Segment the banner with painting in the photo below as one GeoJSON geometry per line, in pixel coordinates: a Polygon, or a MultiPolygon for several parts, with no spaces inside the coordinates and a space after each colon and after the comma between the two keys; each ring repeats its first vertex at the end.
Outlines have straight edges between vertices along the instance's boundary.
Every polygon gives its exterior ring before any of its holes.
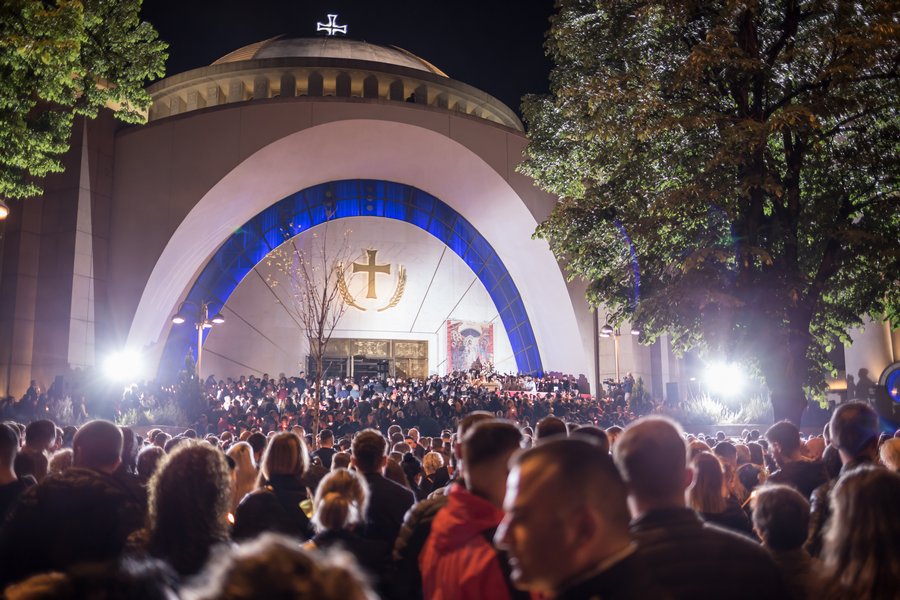
{"type": "Polygon", "coordinates": [[[493,336],[493,323],[480,323],[452,320],[447,320],[448,363],[450,371],[467,371],[473,369],[480,369],[489,364],[493,364],[494,359],[493,336]]]}

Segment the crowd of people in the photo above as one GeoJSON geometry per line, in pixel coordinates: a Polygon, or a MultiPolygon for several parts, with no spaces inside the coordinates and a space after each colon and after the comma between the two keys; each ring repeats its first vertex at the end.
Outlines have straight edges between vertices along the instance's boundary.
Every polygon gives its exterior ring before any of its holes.
{"type": "Polygon", "coordinates": [[[432,436],[398,422],[385,428],[323,429],[314,438],[299,422],[285,429],[192,428],[174,435],[153,428],[143,436],[104,419],[59,429],[51,420],[0,423],[0,582],[6,598],[252,598],[285,597],[334,599],[695,598],[705,597],[879,599],[900,598],[900,436],[889,437],[868,404],[848,403],[837,408],[823,434],[805,438],[789,421],[736,436],[687,434],[667,417],[651,415],[622,426],[603,427],[547,415],[531,425],[492,411],[471,411],[432,436]]]}
{"type": "MultiPolygon", "coordinates": [[[[658,405],[645,393],[631,394],[636,382],[629,373],[621,382],[610,382],[595,395],[582,393],[586,383],[571,375],[549,375],[542,377],[493,373],[487,370],[460,372],[422,379],[395,377],[365,378],[358,383],[337,376],[320,381],[320,416],[326,427],[351,431],[369,427],[385,431],[392,424],[417,428],[428,435],[434,435],[442,429],[456,427],[463,416],[476,410],[483,410],[525,426],[534,424],[545,416],[554,415],[571,422],[606,427],[625,424],[656,409],[658,405]]],[[[302,373],[296,376],[246,376],[225,379],[207,378],[202,384],[199,398],[185,401],[185,387],[197,387],[193,379],[174,386],[152,381],[129,385],[123,394],[93,403],[86,401],[81,385],[57,384],[44,393],[34,381],[23,398],[16,400],[9,398],[0,404],[0,418],[24,421],[47,418],[74,424],[83,423],[93,417],[102,417],[121,423],[136,420],[144,413],[158,414],[169,409],[181,416],[185,411],[195,429],[217,433],[257,428],[264,432],[286,430],[296,425],[312,430],[315,386],[311,378],[302,373]]]]}

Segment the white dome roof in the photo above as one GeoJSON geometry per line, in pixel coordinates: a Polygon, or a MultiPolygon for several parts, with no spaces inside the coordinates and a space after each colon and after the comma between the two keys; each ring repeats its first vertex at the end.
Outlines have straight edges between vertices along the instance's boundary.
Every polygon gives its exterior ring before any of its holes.
{"type": "Polygon", "coordinates": [[[302,58],[329,58],[366,61],[389,64],[428,72],[447,77],[445,73],[425,60],[407,51],[397,47],[387,47],[339,37],[293,38],[284,38],[280,36],[242,47],[215,61],[213,65],[257,59],[295,57],[302,58]]]}

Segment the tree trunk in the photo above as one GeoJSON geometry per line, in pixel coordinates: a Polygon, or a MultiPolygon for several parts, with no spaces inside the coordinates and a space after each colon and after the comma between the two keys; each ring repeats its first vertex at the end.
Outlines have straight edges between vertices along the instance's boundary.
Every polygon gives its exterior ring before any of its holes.
{"type": "Polygon", "coordinates": [[[792,386],[785,386],[781,385],[770,390],[770,396],[773,407],[775,422],[786,420],[800,427],[802,416],[806,408],[807,402],[803,390],[802,385],[792,386]]]}
{"type": "Polygon", "coordinates": [[[319,432],[320,422],[321,383],[322,377],[322,364],[323,362],[321,354],[317,354],[315,358],[316,365],[315,384],[315,396],[313,408],[313,420],[312,443],[314,448],[317,444],[317,437],[319,432]]]}
{"type": "Polygon", "coordinates": [[[807,399],[803,388],[804,384],[806,369],[801,368],[807,361],[804,348],[801,356],[795,355],[791,356],[788,349],[783,352],[777,353],[781,359],[779,363],[772,366],[766,376],[766,382],[769,389],[775,423],[786,419],[800,428],[802,416],[807,406],[807,399]]]}

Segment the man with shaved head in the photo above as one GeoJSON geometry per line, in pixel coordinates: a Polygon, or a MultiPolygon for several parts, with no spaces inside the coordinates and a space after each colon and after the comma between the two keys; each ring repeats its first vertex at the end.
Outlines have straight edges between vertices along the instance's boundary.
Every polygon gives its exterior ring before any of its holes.
{"type": "Polygon", "coordinates": [[[626,500],[626,488],[608,453],[594,439],[575,435],[571,438],[551,438],[513,458],[504,501],[505,516],[495,536],[495,544],[509,554],[512,580],[518,588],[560,599],[602,598],[606,599],[659,597],[643,573],[629,529],[630,516],[626,500]]]}
{"type": "Polygon", "coordinates": [[[686,506],[685,491],[691,483],[693,474],[687,463],[687,447],[681,429],[674,421],[661,417],[648,417],[636,421],[625,429],[613,447],[613,456],[627,486],[628,502],[632,516],[631,531],[638,543],[638,554],[651,569],[647,572],[663,590],[674,598],[722,597],[734,599],[783,598],[786,592],[782,578],[770,556],[758,545],[739,535],[702,521],[694,511],[686,506]]]}

